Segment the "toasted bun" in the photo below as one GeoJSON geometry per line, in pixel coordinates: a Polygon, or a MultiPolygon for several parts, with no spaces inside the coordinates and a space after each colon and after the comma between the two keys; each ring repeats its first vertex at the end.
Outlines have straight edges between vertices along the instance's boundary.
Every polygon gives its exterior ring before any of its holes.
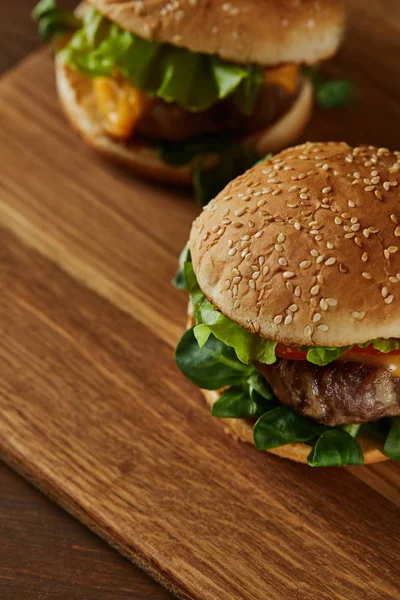
{"type": "MultiPolygon", "coordinates": [[[[364,464],[370,464],[384,461],[389,459],[382,453],[383,446],[379,441],[371,437],[363,436],[358,436],[357,440],[364,455],[364,464]]],[[[298,462],[307,464],[307,458],[311,450],[310,446],[304,443],[294,443],[267,450],[272,454],[298,462]]],[[[220,419],[226,426],[227,432],[232,434],[238,440],[249,443],[254,445],[253,432],[253,425],[251,421],[244,419],[230,419],[220,419]]],[[[216,391],[202,390],[207,402],[210,407],[220,398],[222,392],[216,391]]]]}
{"type": "MultiPolygon", "coordinates": [[[[134,138],[125,144],[113,139],[104,133],[101,123],[102,119],[97,108],[92,89],[92,81],[79,72],[69,69],[59,57],[56,62],[56,76],[58,93],[64,110],[74,128],[91,147],[106,157],[137,173],[142,176],[169,183],[190,185],[195,164],[195,160],[190,164],[178,167],[166,164],[161,160],[155,147],[150,143],[145,143],[134,138]]],[[[262,155],[279,150],[294,141],[298,137],[308,121],[312,111],[312,91],[309,83],[305,82],[297,100],[288,112],[278,121],[270,127],[245,138],[242,142],[258,151],[262,155]]],[[[218,159],[218,155],[209,155],[208,162],[211,166],[218,159]]]]}
{"type": "Polygon", "coordinates": [[[210,301],[229,318],[250,331],[288,345],[346,346],[378,338],[400,338],[399,306],[400,298],[400,154],[370,147],[351,148],[345,143],[308,143],[285,151],[246,172],[228,185],[204,210],[194,223],[190,238],[193,265],[201,288],[210,301]]]}
{"type": "Polygon", "coordinates": [[[124,0],[89,0],[97,9],[122,27],[146,39],[168,42],[198,52],[218,55],[224,59],[238,63],[256,63],[267,66],[288,62],[300,62],[313,63],[331,55],[336,51],[341,39],[344,22],[344,2],[340,0],[245,0],[234,0],[230,3],[218,0],[156,0],[138,1],[124,0]]]}

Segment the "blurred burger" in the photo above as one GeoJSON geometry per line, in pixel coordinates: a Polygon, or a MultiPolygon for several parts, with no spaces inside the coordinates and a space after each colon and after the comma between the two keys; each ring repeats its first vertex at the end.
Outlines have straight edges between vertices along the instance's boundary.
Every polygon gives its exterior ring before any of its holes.
{"type": "Polygon", "coordinates": [[[344,143],[306,144],[287,150],[259,164],[233,181],[208,205],[193,224],[183,274],[190,297],[190,326],[177,347],[176,360],[183,373],[202,389],[215,417],[223,417],[237,438],[254,443],[257,448],[315,466],[336,466],[377,462],[389,457],[400,461],[400,153],[370,146],[353,148],[344,143]]]}
{"type": "Polygon", "coordinates": [[[206,186],[222,189],[221,182],[244,170],[267,153],[277,151],[293,142],[303,129],[311,113],[312,93],[309,81],[302,75],[300,64],[313,64],[332,55],[336,51],[342,35],[344,18],[342,0],[236,0],[229,2],[211,0],[94,0],[81,4],[75,15],[57,8],[53,0],[42,0],[34,11],[43,38],[48,41],[56,37],[62,38],[56,62],[58,92],[65,111],[74,127],[93,148],[141,174],[165,181],[186,184],[193,181],[200,188],[206,186]],[[210,170],[215,170],[210,180],[202,176],[210,170]]]}

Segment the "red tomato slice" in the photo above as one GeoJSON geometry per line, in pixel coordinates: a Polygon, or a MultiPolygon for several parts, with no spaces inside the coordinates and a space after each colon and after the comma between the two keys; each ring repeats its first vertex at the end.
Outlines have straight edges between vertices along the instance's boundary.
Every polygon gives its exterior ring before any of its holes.
{"type": "MultiPolygon", "coordinates": [[[[285,344],[277,344],[275,352],[277,357],[292,360],[306,360],[308,354],[299,350],[298,348],[284,345],[285,344]]],[[[360,354],[368,356],[380,356],[384,355],[387,356],[400,355],[400,350],[395,350],[389,353],[384,354],[370,346],[363,348],[358,347],[360,346],[354,346],[345,354],[360,354]]]]}
{"type": "Polygon", "coordinates": [[[287,346],[283,344],[277,344],[275,351],[277,357],[294,360],[306,360],[307,355],[306,352],[303,352],[294,347],[287,346]]]}

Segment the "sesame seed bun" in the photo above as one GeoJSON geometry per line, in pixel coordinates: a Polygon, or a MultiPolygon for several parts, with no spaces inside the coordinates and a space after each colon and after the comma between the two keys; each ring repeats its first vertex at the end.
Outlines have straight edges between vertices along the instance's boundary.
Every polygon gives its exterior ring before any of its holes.
{"type": "Polygon", "coordinates": [[[143,38],[169,43],[207,54],[217,54],[224,59],[238,63],[255,63],[267,66],[288,62],[297,62],[313,63],[334,54],[341,40],[344,21],[344,2],[340,0],[326,0],[322,2],[315,0],[233,0],[229,2],[218,0],[153,0],[149,2],[125,0],[88,0],[98,10],[125,29],[135,33],[143,38]]]}
{"type": "MultiPolygon", "coordinates": [[[[251,420],[230,418],[224,419],[217,419],[225,424],[225,431],[230,434],[237,440],[254,445],[253,432],[253,424],[251,420]]],[[[364,456],[364,464],[370,464],[385,461],[389,459],[382,453],[383,447],[383,443],[376,439],[368,436],[358,436],[357,439],[364,456]]],[[[272,454],[298,462],[307,464],[307,458],[311,450],[310,446],[304,443],[294,443],[267,450],[272,454]]],[[[222,396],[222,390],[215,391],[201,389],[202,392],[210,408],[222,396]]],[[[187,327],[189,329],[195,325],[192,306],[189,301],[187,327]]]]}
{"type": "Polygon", "coordinates": [[[302,346],[343,346],[365,342],[377,338],[400,338],[399,300],[400,278],[400,153],[369,147],[352,148],[345,143],[308,143],[284,151],[250,170],[230,183],[203,211],[193,224],[189,243],[194,267],[201,289],[211,302],[232,321],[261,336],[289,345],[302,346]]]}
{"type": "MultiPolygon", "coordinates": [[[[56,78],[58,94],[65,113],[74,128],[89,146],[107,158],[142,176],[168,183],[190,185],[192,181],[192,176],[196,163],[196,158],[192,163],[182,166],[167,165],[160,157],[153,143],[133,138],[127,143],[122,143],[104,133],[102,126],[102,118],[97,108],[92,88],[92,80],[81,73],[66,66],[59,56],[56,60],[56,78]]],[[[312,88],[305,80],[298,97],[289,111],[270,127],[250,135],[238,141],[256,150],[261,155],[276,151],[295,141],[302,131],[310,118],[312,109],[312,88]]],[[[218,160],[218,155],[209,154],[207,163],[211,168],[218,160]]]]}

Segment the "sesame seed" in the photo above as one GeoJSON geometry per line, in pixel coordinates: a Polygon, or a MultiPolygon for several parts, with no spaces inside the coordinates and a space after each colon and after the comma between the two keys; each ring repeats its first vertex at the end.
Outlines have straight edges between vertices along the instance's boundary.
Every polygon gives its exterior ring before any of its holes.
{"type": "Polygon", "coordinates": [[[373,190],[375,189],[374,186],[371,185],[366,187],[365,186],[364,191],[368,192],[373,190]]]}
{"type": "Polygon", "coordinates": [[[294,224],[294,228],[297,230],[300,230],[301,228],[301,226],[299,222],[297,220],[294,224]]]}
{"type": "Polygon", "coordinates": [[[357,311],[353,311],[352,314],[352,315],[355,319],[359,320],[363,319],[366,313],[364,312],[366,311],[360,311],[362,312],[357,311]]]}
{"type": "Polygon", "coordinates": [[[362,276],[366,279],[370,280],[372,279],[372,275],[368,272],[362,272],[362,276]]]}
{"type": "Polygon", "coordinates": [[[277,241],[280,242],[284,242],[286,238],[285,234],[281,233],[278,236],[277,241]]]}
{"type": "Polygon", "coordinates": [[[286,280],[287,279],[294,277],[296,275],[291,271],[287,271],[283,272],[283,276],[286,280]]]}
{"type": "Polygon", "coordinates": [[[321,324],[317,326],[317,329],[325,332],[329,329],[327,325],[323,324],[321,324]]]}
{"type": "Polygon", "coordinates": [[[335,257],[331,257],[329,258],[325,261],[325,265],[327,266],[331,266],[331,265],[335,264],[336,260],[336,258],[335,257]]]}
{"type": "Polygon", "coordinates": [[[261,230],[257,232],[254,236],[256,238],[262,237],[260,236],[263,234],[263,230],[261,230]]]}
{"type": "Polygon", "coordinates": [[[252,279],[250,279],[249,284],[249,286],[253,289],[255,289],[256,285],[254,280],[252,279]]]}
{"type": "Polygon", "coordinates": [[[313,286],[310,291],[311,295],[314,296],[318,294],[320,289],[320,287],[317,283],[317,285],[313,286]]]}
{"type": "Polygon", "coordinates": [[[298,306],[295,304],[291,304],[293,305],[289,306],[288,310],[291,312],[296,312],[298,310],[298,306]]]}
{"type": "Polygon", "coordinates": [[[228,251],[228,255],[231,256],[235,255],[237,251],[237,249],[236,248],[232,248],[228,251]]]}
{"type": "Polygon", "coordinates": [[[383,184],[384,189],[387,191],[391,190],[390,189],[390,183],[389,181],[385,181],[383,184]]]}
{"type": "Polygon", "coordinates": [[[366,252],[364,252],[361,257],[361,259],[363,262],[367,262],[368,260],[368,253],[366,252]]]}
{"type": "Polygon", "coordinates": [[[274,322],[274,324],[278,325],[282,322],[283,318],[282,315],[278,315],[276,316],[275,316],[273,320],[274,322]]]}
{"type": "Polygon", "coordinates": [[[332,188],[330,187],[326,187],[322,189],[322,193],[325,194],[327,194],[331,192],[332,190],[332,188]]]}
{"type": "Polygon", "coordinates": [[[388,249],[389,253],[391,253],[392,254],[397,252],[398,251],[398,247],[396,246],[389,246],[388,249]]]}
{"type": "Polygon", "coordinates": [[[326,298],[326,300],[329,306],[332,307],[337,306],[338,302],[337,299],[333,298],[326,298]]]}
{"type": "Polygon", "coordinates": [[[279,258],[278,262],[280,266],[287,266],[287,264],[288,264],[286,259],[282,257],[283,258],[279,258]]]}
{"type": "Polygon", "coordinates": [[[357,205],[351,200],[348,201],[348,206],[352,208],[353,208],[357,205]]]}
{"type": "Polygon", "coordinates": [[[382,200],[383,197],[380,191],[379,190],[375,190],[375,192],[374,192],[376,197],[380,200],[382,200]]]}
{"type": "Polygon", "coordinates": [[[293,320],[293,316],[290,314],[291,315],[287,315],[284,321],[284,324],[287,325],[291,324],[293,320]]]}
{"type": "Polygon", "coordinates": [[[393,283],[397,283],[398,281],[398,279],[396,277],[392,276],[390,276],[389,279],[390,282],[393,283]]]}
{"type": "Polygon", "coordinates": [[[243,223],[237,221],[232,223],[233,227],[238,228],[242,227],[243,225],[243,223]]]}
{"type": "Polygon", "coordinates": [[[390,256],[388,249],[385,249],[383,253],[385,258],[385,259],[389,260],[390,256]]]}
{"type": "Polygon", "coordinates": [[[320,302],[320,308],[324,311],[326,311],[329,307],[329,306],[327,302],[323,297],[320,302]]]}
{"type": "Polygon", "coordinates": [[[279,252],[283,251],[283,246],[280,244],[275,244],[275,246],[274,246],[276,251],[279,252]]]}
{"type": "Polygon", "coordinates": [[[334,220],[335,224],[339,225],[342,224],[342,219],[340,217],[336,216],[334,220]]]}
{"type": "Polygon", "coordinates": [[[246,234],[244,235],[243,235],[241,239],[244,241],[249,241],[250,239],[250,235],[246,234]]]}
{"type": "Polygon", "coordinates": [[[321,319],[321,314],[317,312],[317,313],[314,314],[313,318],[313,322],[316,323],[320,321],[321,319]]]}
{"type": "Polygon", "coordinates": [[[399,226],[395,229],[394,233],[396,237],[400,237],[400,228],[399,226]]]}
{"type": "Polygon", "coordinates": [[[255,271],[252,276],[252,279],[257,280],[261,273],[260,272],[260,271],[255,271]]]}
{"type": "Polygon", "coordinates": [[[298,286],[297,285],[294,291],[294,295],[297,297],[300,297],[301,295],[301,288],[298,286]]]}
{"type": "Polygon", "coordinates": [[[327,170],[329,169],[329,165],[326,163],[322,165],[322,170],[327,170]]]}
{"type": "Polygon", "coordinates": [[[235,216],[239,217],[243,215],[246,211],[246,209],[244,208],[240,208],[236,210],[234,214],[235,214],[235,216]]]}
{"type": "Polygon", "coordinates": [[[388,291],[386,287],[383,287],[381,290],[382,297],[385,298],[388,296],[388,291]]]}
{"type": "Polygon", "coordinates": [[[289,192],[293,192],[297,190],[298,188],[298,186],[294,185],[292,186],[288,189],[289,192]]]}
{"type": "Polygon", "coordinates": [[[240,282],[242,278],[241,276],[237,276],[233,278],[232,281],[233,284],[237,284],[240,283],[240,282]]]}
{"type": "Polygon", "coordinates": [[[294,286],[292,282],[291,281],[287,281],[286,283],[286,287],[289,291],[293,292],[294,288],[294,286]]]}
{"type": "Polygon", "coordinates": [[[392,295],[390,295],[384,299],[384,302],[387,304],[389,304],[393,302],[394,298],[394,296],[392,295]]]}
{"type": "Polygon", "coordinates": [[[308,325],[306,326],[305,326],[303,331],[305,336],[309,337],[310,335],[311,337],[312,332],[312,328],[308,325]]]}
{"type": "Polygon", "coordinates": [[[272,193],[273,196],[275,196],[281,193],[282,190],[280,189],[275,189],[272,193]]]}

